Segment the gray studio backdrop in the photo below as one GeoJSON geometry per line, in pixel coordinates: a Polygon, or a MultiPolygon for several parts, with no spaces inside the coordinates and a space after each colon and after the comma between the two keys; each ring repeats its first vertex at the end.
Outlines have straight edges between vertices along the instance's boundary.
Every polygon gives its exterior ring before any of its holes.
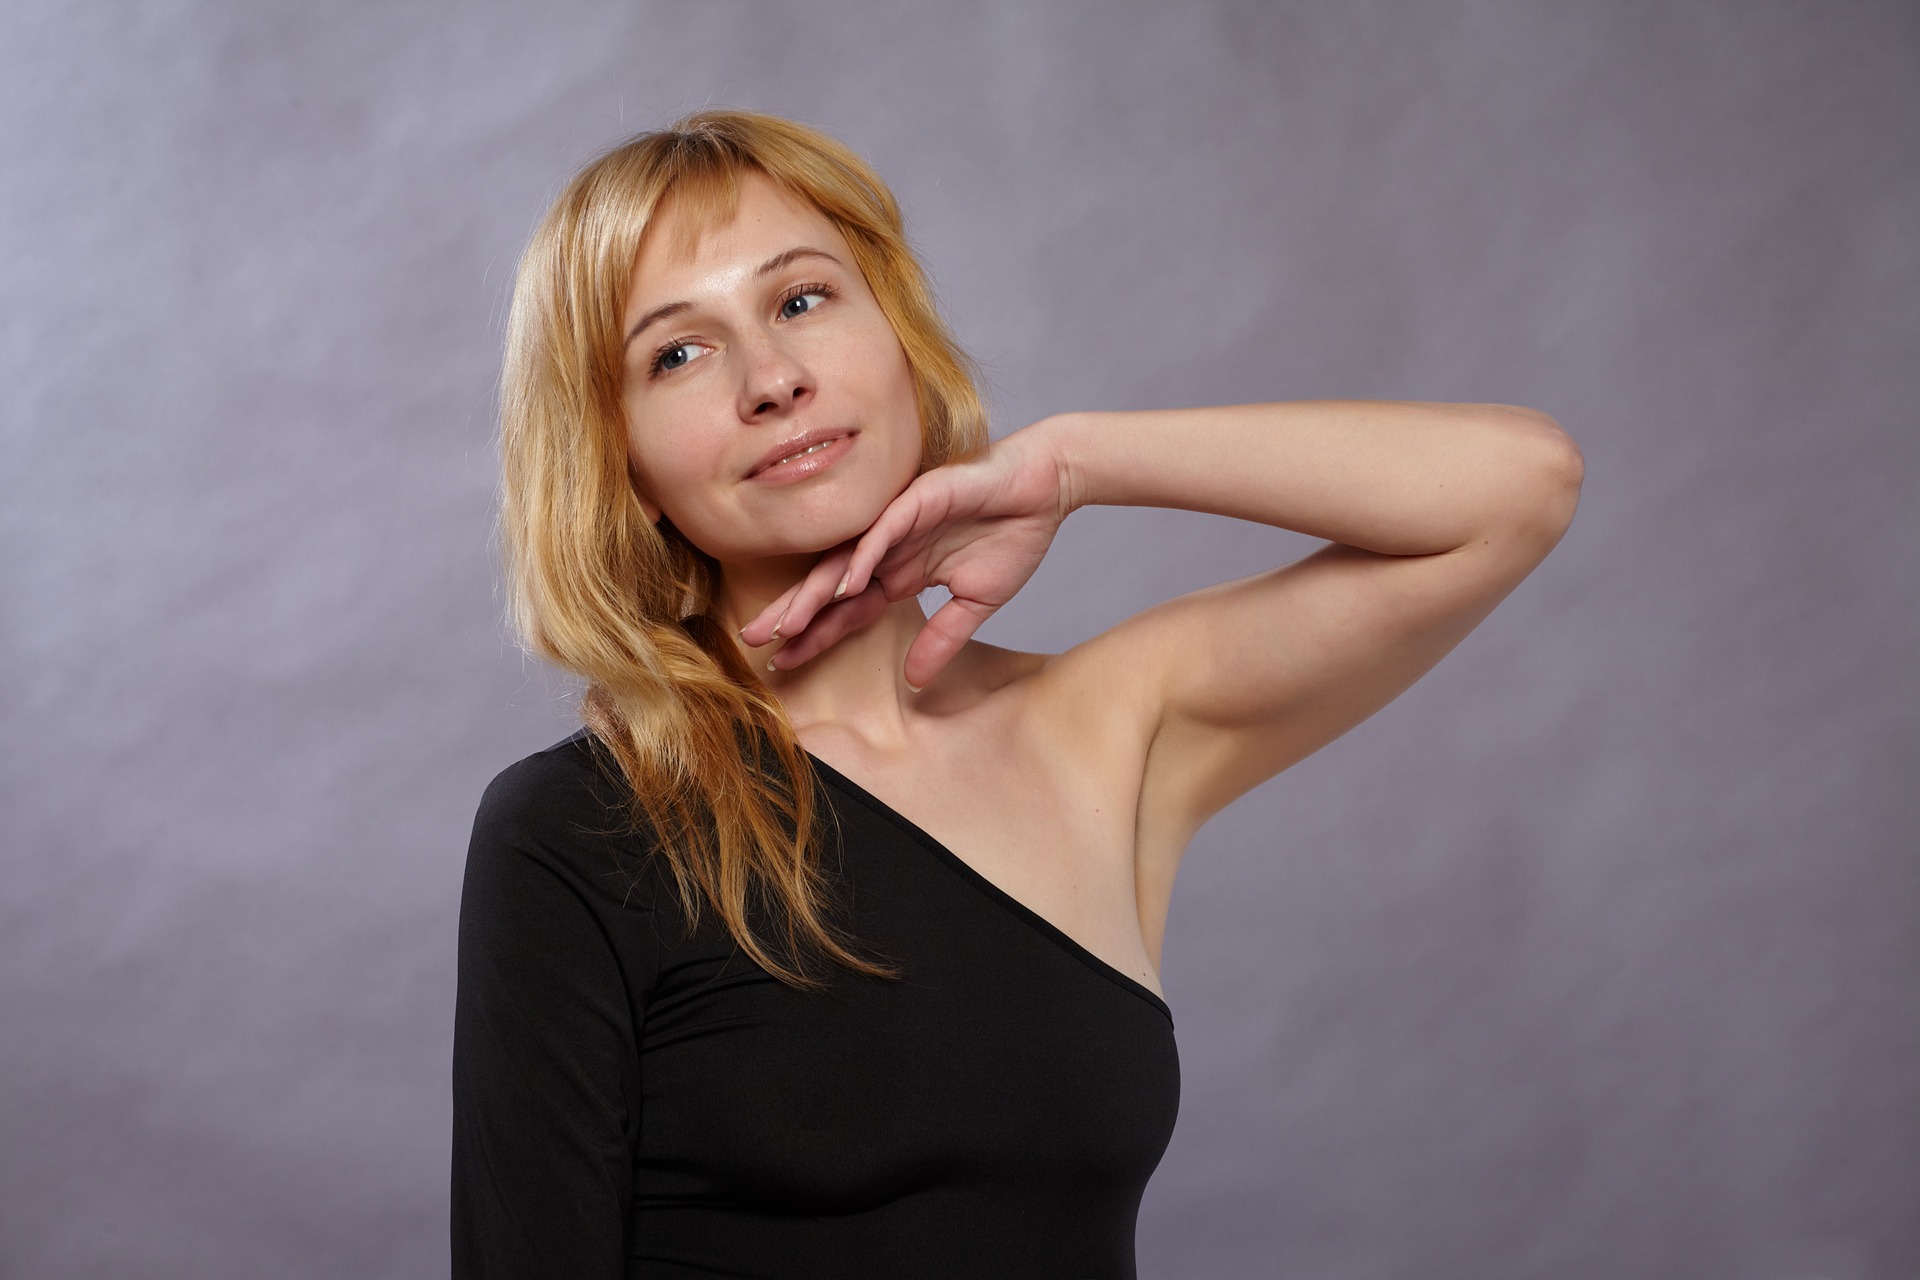
{"type": "MultiPolygon", "coordinates": [[[[1163,967],[1184,1061],[1180,1124],[1139,1221],[1142,1274],[1175,1278],[1909,1280],[1920,1275],[1920,888],[1916,810],[1916,409],[1920,401],[1920,11],[1910,4],[1764,0],[1049,3],[78,4],[15,0],[0,11],[0,271],[5,287],[0,542],[5,857],[0,912],[0,1273],[8,1277],[419,1277],[444,1272],[454,920],[472,809],[495,771],[570,731],[564,684],[518,656],[503,626],[491,543],[494,391],[506,287],[531,224],[563,177],[603,143],[707,103],[773,110],[831,129],[896,186],[956,330],[988,366],[997,435],[1055,411],[1347,396],[1520,403],[1552,412],[1585,449],[1585,501],[1565,542],[1451,657],[1377,717],[1230,808],[1200,834],[1181,875],[1163,967]]],[[[981,638],[1054,652],[1156,600],[1306,555],[1310,538],[1193,513],[1107,508],[1077,513],[1033,582],[981,638]]]]}

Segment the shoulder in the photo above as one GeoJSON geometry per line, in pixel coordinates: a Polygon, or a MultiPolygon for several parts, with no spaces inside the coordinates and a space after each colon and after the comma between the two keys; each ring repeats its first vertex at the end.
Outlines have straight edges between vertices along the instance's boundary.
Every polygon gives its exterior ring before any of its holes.
{"type": "Polygon", "coordinates": [[[1153,687],[1148,673],[1127,644],[1113,635],[1116,628],[1058,653],[1016,651],[982,645],[990,652],[980,660],[995,690],[1003,689],[1019,703],[1021,718],[1027,728],[1046,730],[1047,736],[1069,744],[1104,742],[1125,744],[1127,757],[1141,756],[1151,735],[1154,713],[1153,687]]]}
{"type": "Polygon", "coordinates": [[[1044,669],[1057,655],[1009,649],[971,638],[961,653],[967,663],[970,681],[985,694],[1013,686],[1044,669]]]}
{"type": "Polygon", "coordinates": [[[519,829],[530,825],[541,826],[560,818],[577,817],[620,803],[617,771],[601,745],[583,728],[560,742],[515,761],[499,771],[484,788],[475,823],[498,829],[519,829]]]}
{"type": "Polygon", "coordinates": [[[1151,697],[1141,674],[1112,661],[1104,647],[1083,643],[1062,653],[1028,652],[982,644],[975,654],[971,683],[983,711],[981,743],[991,743],[1015,768],[1053,775],[1054,781],[1091,808],[1130,812],[1135,808],[1152,733],[1151,697]]]}
{"type": "Polygon", "coordinates": [[[1097,637],[1060,653],[1021,651],[971,639],[954,664],[961,669],[958,700],[969,705],[999,705],[1001,712],[991,718],[1006,730],[1082,753],[1091,742],[1124,746],[1123,755],[1136,758],[1144,751],[1153,719],[1150,683],[1139,669],[1129,670],[1120,644],[1097,637]]]}
{"type": "Polygon", "coordinates": [[[617,884],[622,898],[630,898],[639,874],[651,861],[653,842],[634,828],[625,781],[607,749],[583,729],[563,740],[501,768],[484,789],[475,815],[469,849],[467,874],[469,882],[525,877],[538,868],[589,892],[617,884]]]}

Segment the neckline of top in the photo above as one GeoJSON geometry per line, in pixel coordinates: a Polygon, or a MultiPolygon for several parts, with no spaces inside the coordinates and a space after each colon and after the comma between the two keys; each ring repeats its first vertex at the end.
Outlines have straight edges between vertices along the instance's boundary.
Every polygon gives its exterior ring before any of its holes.
{"type": "Polygon", "coordinates": [[[995,883],[905,815],[808,749],[806,753],[822,776],[900,828],[994,902],[1103,977],[1145,1000],[1171,1021],[1172,1011],[1163,997],[1097,955],[995,883]]]}

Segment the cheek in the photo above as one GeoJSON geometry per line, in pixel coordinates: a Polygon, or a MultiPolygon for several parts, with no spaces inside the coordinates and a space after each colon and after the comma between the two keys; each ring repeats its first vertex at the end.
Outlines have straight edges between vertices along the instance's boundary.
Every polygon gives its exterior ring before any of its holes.
{"type": "Polygon", "coordinates": [[[625,438],[625,452],[630,475],[639,481],[644,477],[649,477],[655,474],[654,469],[649,465],[646,450],[642,449],[640,431],[629,425],[625,438]]]}
{"type": "Polygon", "coordinates": [[[910,366],[902,353],[896,375],[895,393],[899,407],[898,411],[904,422],[905,428],[910,437],[908,447],[917,460],[923,449],[922,414],[923,410],[910,366]]]}
{"type": "Polygon", "coordinates": [[[914,426],[918,427],[916,391],[911,368],[903,348],[891,328],[883,321],[869,339],[868,354],[865,364],[869,371],[881,371],[880,392],[883,399],[893,411],[913,414],[914,426]]]}
{"type": "Polygon", "coordinates": [[[640,493],[655,503],[670,507],[680,486],[675,463],[675,450],[660,447],[665,437],[662,424],[651,420],[635,421],[630,417],[625,439],[625,451],[630,479],[640,493]]]}
{"type": "Polygon", "coordinates": [[[689,512],[704,500],[703,496],[717,477],[725,477],[728,465],[724,439],[716,437],[709,426],[678,420],[670,416],[656,414],[630,423],[625,442],[629,469],[649,497],[669,511],[677,509],[689,512]]]}

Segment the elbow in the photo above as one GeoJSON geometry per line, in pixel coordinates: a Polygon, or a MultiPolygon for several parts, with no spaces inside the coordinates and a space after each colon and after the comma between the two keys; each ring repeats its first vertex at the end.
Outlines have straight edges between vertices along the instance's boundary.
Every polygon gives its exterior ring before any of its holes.
{"type": "Polygon", "coordinates": [[[1525,487],[1527,524],[1549,534],[1555,542],[1568,528],[1576,511],[1584,477],[1584,455],[1576,442],[1553,417],[1541,411],[1515,406],[1501,406],[1508,424],[1514,428],[1531,463],[1522,472],[1530,477],[1525,487]]]}
{"type": "Polygon", "coordinates": [[[1576,503],[1584,478],[1584,455],[1576,442],[1559,424],[1550,418],[1544,418],[1545,435],[1543,441],[1546,453],[1545,467],[1548,481],[1553,488],[1576,503]]]}
{"type": "Polygon", "coordinates": [[[1556,419],[1543,411],[1521,406],[1501,404],[1477,407],[1496,410],[1491,419],[1525,447],[1542,450],[1554,469],[1577,488],[1581,474],[1583,456],[1578,446],[1556,419]]]}
{"type": "Polygon", "coordinates": [[[1584,457],[1577,444],[1557,424],[1553,424],[1553,435],[1543,467],[1541,510],[1540,518],[1556,543],[1572,522],[1579,502],[1584,476],[1584,457]]]}

